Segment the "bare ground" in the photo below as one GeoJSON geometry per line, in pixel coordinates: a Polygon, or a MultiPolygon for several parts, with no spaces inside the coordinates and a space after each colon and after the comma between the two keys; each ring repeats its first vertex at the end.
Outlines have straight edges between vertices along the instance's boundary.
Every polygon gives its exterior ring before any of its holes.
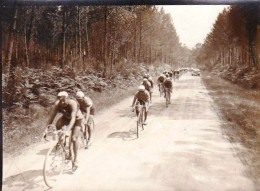
{"type": "MultiPolygon", "coordinates": [[[[231,144],[221,129],[222,122],[214,109],[214,104],[200,78],[191,76],[187,74],[174,84],[174,92],[172,98],[172,103],[169,108],[165,108],[165,100],[159,96],[157,88],[154,92],[153,103],[150,109],[148,124],[137,140],[135,132],[136,128],[135,116],[130,109],[132,97],[127,98],[110,108],[95,116],[96,129],[95,134],[95,141],[89,150],[80,151],[80,166],[75,174],[68,173],[63,175],[55,190],[125,190],[158,191],[163,190],[222,190],[256,190],[252,181],[248,175],[248,171],[246,167],[237,156],[238,151],[246,149],[241,144],[231,144]]],[[[4,158],[3,173],[3,190],[47,190],[42,177],[42,169],[44,158],[48,148],[49,144],[39,144],[17,157],[4,158]]]]}

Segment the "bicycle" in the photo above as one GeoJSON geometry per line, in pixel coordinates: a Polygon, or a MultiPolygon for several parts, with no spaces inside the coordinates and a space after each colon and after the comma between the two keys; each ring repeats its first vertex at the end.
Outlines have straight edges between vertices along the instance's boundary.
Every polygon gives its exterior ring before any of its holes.
{"type": "MultiPolygon", "coordinates": [[[[69,144],[68,140],[69,136],[66,135],[66,132],[64,127],[60,130],[56,130],[56,126],[52,125],[51,125],[46,128],[49,129],[45,131],[45,135],[51,134],[55,135],[52,137],[58,138],[58,141],[54,145],[50,147],[46,155],[43,168],[43,175],[45,183],[48,187],[53,188],[56,184],[58,181],[61,174],[63,173],[65,165],[67,165],[71,162],[72,165],[73,161],[73,157],[69,157],[69,144]]],[[[80,142],[79,146],[80,148],[84,147],[84,137],[82,131],[81,134],[79,138],[80,142]]],[[[45,136],[45,140],[46,140],[46,136],[45,136]]]]}
{"type": "Polygon", "coordinates": [[[159,85],[160,98],[163,94],[163,84],[161,83],[159,83],[158,87],[159,85]]]}
{"type": "Polygon", "coordinates": [[[137,138],[139,138],[139,126],[143,128],[141,129],[144,130],[144,125],[145,109],[146,109],[144,104],[142,104],[139,102],[138,102],[135,107],[136,112],[137,116],[137,138]]]}
{"type": "Polygon", "coordinates": [[[168,108],[168,106],[170,103],[170,89],[169,88],[165,88],[165,92],[166,96],[165,99],[166,97],[166,108],[168,108]]]}

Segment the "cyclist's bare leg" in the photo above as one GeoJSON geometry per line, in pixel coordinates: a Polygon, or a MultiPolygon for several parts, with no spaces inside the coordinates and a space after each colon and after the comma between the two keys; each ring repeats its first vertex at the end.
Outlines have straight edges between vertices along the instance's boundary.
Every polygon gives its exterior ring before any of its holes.
{"type": "Polygon", "coordinates": [[[81,128],[81,126],[77,124],[76,124],[74,128],[73,129],[71,143],[73,149],[74,155],[73,167],[78,167],[78,155],[79,143],[78,139],[80,134],[81,128]]]}
{"type": "Polygon", "coordinates": [[[88,130],[87,144],[91,144],[92,143],[93,131],[94,131],[93,127],[92,123],[93,125],[93,115],[90,115],[87,123],[87,132],[88,130]]]}
{"type": "Polygon", "coordinates": [[[147,121],[148,111],[149,105],[147,104],[145,104],[145,123],[147,121]]]}
{"type": "Polygon", "coordinates": [[[57,121],[56,124],[56,129],[58,130],[62,129],[62,127],[69,124],[70,120],[62,116],[60,116],[57,121]]]}
{"type": "MultiPolygon", "coordinates": [[[[56,129],[58,130],[62,129],[63,126],[69,125],[70,120],[62,116],[60,116],[57,121],[56,124],[56,129]]],[[[67,140],[64,140],[64,146],[67,146],[65,145],[66,141],[67,140]]]]}

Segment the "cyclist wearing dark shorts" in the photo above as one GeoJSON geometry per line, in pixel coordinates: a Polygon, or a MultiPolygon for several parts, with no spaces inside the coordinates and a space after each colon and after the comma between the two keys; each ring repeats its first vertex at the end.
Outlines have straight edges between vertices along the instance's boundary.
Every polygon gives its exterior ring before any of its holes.
{"type": "MultiPolygon", "coordinates": [[[[139,86],[139,91],[137,92],[136,93],[133,100],[132,107],[133,108],[136,104],[138,102],[143,105],[145,105],[145,119],[144,124],[147,124],[147,119],[149,107],[150,99],[150,95],[148,91],[147,91],[143,85],[139,86]]],[[[137,115],[139,114],[137,113],[136,113],[137,115]]]]}
{"type": "Polygon", "coordinates": [[[173,85],[171,80],[170,77],[167,77],[164,82],[163,87],[164,85],[164,92],[166,97],[166,91],[169,90],[170,92],[169,91],[170,95],[170,99],[171,97],[171,96],[173,85]]]}
{"type": "Polygon", "coordinates": [[[50,113],[50,116],[46,126],[48,126],[53,123],[54,118],[55,118],[58,113],[62,113],[62,116],[59,117],[56,123],[56,127],[59,131],[63,126],[67,126],[67,132],[70,136],[70,151],[68,159],[72,157],[72,152],[74,152],[74,157],[73,166],[73,170],[76,170],[78,166],[78,149],[79,145],[78,140],[82,126],[83,115],[79,108],[79,104],[75,100],[71,99],[68,97],[68,93],[64,91],[63,91],[58,94],[58,99],[55,103],[50,113]]]}
{"type": "Polygon", "coordinates": [[[94,115],[94,110],[93,101],[81,91],[78,91],[76,94],[76,98],[80,106],[80,110],[81,110],[83,114],[85,119],[84,122],[84,135],[86,139],[86,147],[84,148],[88,148],[92,143],[92,135],[94,130],[93,128],[94,126],[92,125],[94,120],[93,121],[94,115]],[[87,136],[88,133],[88,138],[87,136]]]}
{"type": "Polygon", "coordinates": [[[151,87],[151,85],[147,78],[144,78],[142,83],[140,84],[144,86],[146,90],[150,93],[151,87]]]}

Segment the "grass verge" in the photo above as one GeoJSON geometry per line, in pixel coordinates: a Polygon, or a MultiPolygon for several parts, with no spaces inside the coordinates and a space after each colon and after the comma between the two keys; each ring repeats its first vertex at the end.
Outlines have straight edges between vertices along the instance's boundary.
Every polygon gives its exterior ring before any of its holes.
{"type": "Polygon", "coordinates": [[[231,83],[213,74],[210,74],[206,72],[202,72],[202,78],[205,85],[209,91],[210,96],[211,96],[216,104],[219,115],[224,121],[223,130],[228,137],[230,142],[242,144],[246,149],[244,151],[240,151],[238,155],[242,162],[247,165],[249,170],[248,172],[252,178],[256,186],[256,190],[260,190],[260,183],[259,179],[260,175],[260,89],[256,90],[249,89],[245,89],[237,85],[231,83]]]}
{"type": "MultiPolygon", "coordinates": [[[[14,155],[18,155],[22,153],[24,148],[31,148],[28,146],[32,146],[37,143],[40,142],[43,131],[44,131],[50,108],[46,108],[38,104],[32,104],[29,109],[25,109],[19,108],[17,118],[10,123],[12,124],[8,124],[9,129],[3,128],[3,152],[5,156],[14,155]]],[[[103,91],[102,93],[98,92],[91,92],[87,95],[94,101],[95,107],[97,113],[102,110],[111,106],[119,102],[123,99],[127,97],[132,96],[137,90],[137,85],[141,82],[137,81],[133,83],[134,85],[123,89],[121,88],[115,88],[108,90],[103,91]]],[[[5,110],[3,110],[3,116],[4,118],[8,116],[8,112],[5,110]]],[[[5,127],[5,124],[2,125],[5,127]]]]}

